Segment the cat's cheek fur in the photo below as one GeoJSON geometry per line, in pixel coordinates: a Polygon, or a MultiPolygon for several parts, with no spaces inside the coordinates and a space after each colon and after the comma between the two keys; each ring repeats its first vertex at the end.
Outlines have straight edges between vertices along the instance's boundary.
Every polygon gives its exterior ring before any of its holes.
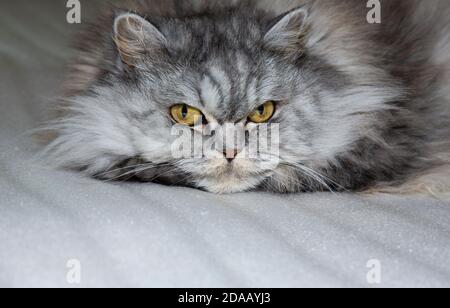
{"type": "Polygon", "coordinates": [[[135,146],[139,153],[139,157],[145,162],[156,164],[161,164],[166,163],[173,160],[172,157],[173,155],[171,145],[173,141],[174,136],[170,136],[170,130],[166,128],[153,128],[151,134],[147,131],[148,132],[141,132],[133,137],[135,146]]]}
{"type": "Polygon", "coordinates": [[[57,132],[56,138],[50,143],[47,146],[41,154],[51,165],[62,168],[75,169],[79,169],[90,175],[95,175],[115,166],[121,160],[128,157],[134,157],[136,154],[136,150],[130,139],[129,130],[129,123],[125,116],[123,118],[118,110],[112,111],[116,108],[111,104],[108,104],[98,96],[94,97],[79,97],[72,99],[70,106],[65,111],[66,115],[55,121],[46,128],[49,130],[53,130],[57,132]],[[108,106],[113,108],[108,110],[108,106]]]}

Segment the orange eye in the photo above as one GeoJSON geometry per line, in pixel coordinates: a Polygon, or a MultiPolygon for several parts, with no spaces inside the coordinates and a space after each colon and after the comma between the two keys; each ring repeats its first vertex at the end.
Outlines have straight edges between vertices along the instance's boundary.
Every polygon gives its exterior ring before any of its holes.
{"type": "Polygon", "coordinates": [[[255,109],[249,116],[248,118],[251,122],[259,124],[264,123],[270,120],[273,116],[275,112],[275,104],[273,101],[269,101],[255,109]]]}

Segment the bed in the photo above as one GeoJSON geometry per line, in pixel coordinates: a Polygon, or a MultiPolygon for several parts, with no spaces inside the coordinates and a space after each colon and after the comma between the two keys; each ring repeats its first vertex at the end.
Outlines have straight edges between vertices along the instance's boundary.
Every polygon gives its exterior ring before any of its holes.
{"type": "MultiPolygon", "coordinates": [[[[132,183],[105,183],[42,165],[33,158],[37,148],[28,133],[44,120],[49,106],[58,94],[64,71],[64,66],[71,53],[68,45],[70,34],[78,30],[80,25],[66,23],[66,0],[24,1],[0,1],[0,287],[308,287],[450,287],[450,197],[335,194],[330,193],[287,195],[277,195],[261,193],[246,193],[231,195],[215,195],[191,189],[132,183]],[[77,280],[70,279],[75,269],[77,280]]],[[[83,1],[83,20],[92,12],[97,2],[83,1]]]]}

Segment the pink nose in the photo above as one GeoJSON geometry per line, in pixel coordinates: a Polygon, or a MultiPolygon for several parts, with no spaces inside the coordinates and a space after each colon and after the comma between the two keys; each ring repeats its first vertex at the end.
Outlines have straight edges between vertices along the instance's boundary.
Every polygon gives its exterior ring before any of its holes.
{"type": "Polygon", "coordinates": [[[225,158],[231,163],[236,157],[239,153],[240,152],[236,149],[231,150],[227,149],[226,151],[225,149],[223,153],[225,158]]]}

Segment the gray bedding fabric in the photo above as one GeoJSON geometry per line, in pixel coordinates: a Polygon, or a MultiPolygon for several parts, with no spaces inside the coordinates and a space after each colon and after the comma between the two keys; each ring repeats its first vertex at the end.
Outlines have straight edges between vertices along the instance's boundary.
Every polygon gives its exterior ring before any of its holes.
{"type": "MultiPolygon", "coordinates": [[[[64,63],[69,58],[68,38],[80,26],[67,24],[65,20],[65,0],[14,1],[0,0],[0,287],[70,287],[68,260],[80,261],[82,287],[370,287],[450,287],[450,202],[423,196],[398,196],[380,195],[368,197],[348,194],[304,194],[285,196],[257,193],[218,196],[190,189],[172,188],[148,184],[102,183],[78,175],[41,166],[31,158],[36,148],[25,133],[35,127],[44,119],[48,106],[57,94],[62,79],[64,63]],[[381,284],[374,285],[367,282],[369,260],[379,260],[381,284]]],[[[93,1],[82,1],[86,13],[93,1]]]]}

